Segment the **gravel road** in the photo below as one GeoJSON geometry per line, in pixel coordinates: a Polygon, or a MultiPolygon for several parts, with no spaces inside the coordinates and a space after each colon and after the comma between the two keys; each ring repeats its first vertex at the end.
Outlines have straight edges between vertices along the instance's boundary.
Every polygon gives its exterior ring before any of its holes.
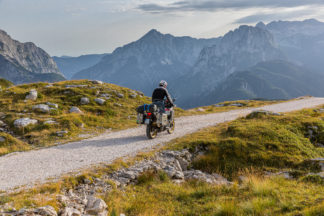
{"type": "Polygon", "coordinates": [[[252,111],[261,109],[276,112],[286,112],[313,107],[324,104],[324,98],[306,98],[293,101],[256,108],[251,108],[236,110],[220,113],[176,118],[176,129],[174,134],[168,135],[163,133],[153,140],[148,140],[145,135],[145,128],[142,126],[136,128],[104,134],[97,137],[67,144],[33,151],[9,154],[0,158],[0,190],[3,191],[11,190],[18,187],[26,185],[30,186],[39,183],[44,182],[49,178],[53,178],[94,165],[102,163],[111,163],[114,159],[136,153],[145,149],[150,148],[158,144],[167,142],[175,138],[180,137],[194,132],[205,127],[212,126],[224,122],[233,120],[239,117],[247,115],[252,111]]]}

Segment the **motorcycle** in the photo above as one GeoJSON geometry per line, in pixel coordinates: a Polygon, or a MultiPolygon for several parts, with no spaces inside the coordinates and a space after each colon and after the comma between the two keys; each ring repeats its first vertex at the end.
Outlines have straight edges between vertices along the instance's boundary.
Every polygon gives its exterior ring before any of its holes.
{"type": "MultiPolygon", "coordinates": [[[[137,116],[137,123],[146,125],[146,135],[149,139],[153,139],[156,138],[158,133],[161,132],[166,131],[170,134],[174,133],[175,128],[174,113],[174,108],[168,100],[164,100],[164,105],[163,107],[163,102],[153,102],[152,104],[146,105],[146,104],[137,108],[138,115],[137,116]],[[163,108],[164,107],[164,110],[162,110],[163,108]]],[[[175,101],[175,99],[172,100],[175,101]]]]}

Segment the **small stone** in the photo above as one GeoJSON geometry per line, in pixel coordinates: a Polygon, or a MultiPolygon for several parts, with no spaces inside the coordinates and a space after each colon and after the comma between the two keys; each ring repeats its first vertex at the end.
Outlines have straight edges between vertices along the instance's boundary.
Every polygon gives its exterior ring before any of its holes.
{"type": "Polygon", "coordinates": [[[37,90],[33,89],[31,90],[30,90],[29,94],[24,98],[27,100],[36,100],[38,96],[38,94],[37,90]]]}
{"type": "Polygon", "coordinates": [[[115,94],[118,96],[116,97],[123,98],[124,98],[124,94],[120,93],[115,94]]]}
{"type": "Polygon", "coordinates": [[[48,102],[45,104],[49,106],[57,109],[58,108],[58,104],[53,103],[49,102],[48,102]]]}
{"type": "Polygon", "coordinates": [[[85,88],[89,86],[87,85],[67,85],[64,87],[69,88],[85,88]]]}
{"type": "Polygon", "coordinates": [[[105,215],[107,207],[106,203],[101,199],[93,197],[94,196],[87,196],[87,203],[86,208],[85,210],[87,214],[94,215],[105,215]]]}
{"type": "Polygon", "coordinates": [[[0,143],[7,141],[6,140],[6,138],[2,136],[0,136],[0,143]]]}
{"type": "Polygon", "coordinates": [[[102,105],[105,103],[105,100],[100,98],[96,98],[94,101],[99,104],[102,105]]]}
{"type": "Polygon", "coordinates": [[[215,107],[224,107],[224,104],[214,104],[216,105],[212,105],[215,107]]]}
{"type": "Polygon", "coordinates": [[[44,216],[57,216],[57,212],[55,210],[52,206],[44,206],[46,207],[41,207],[36,209],[35,212],[37,212],[37,214],[44,216]]]}
{"type": "Polygon", "coordinates": [[[133,99],[137,97],[137,95],[136,94],[132,94],[131,93],[130,98],[134,98],[133,99]]]}
{"type": "Polygon", "coordinates": [[[204,112],[206,110],[202,108],[198,108],[197,111],[200,112],[204,112]]]}
{"type": "Polygon", "coordinates": [[[47,105],[43,104],[39,104],[32,107],[33,112],[34,111],[44,113],[49,113],[50,111],[50,107],[47,105]]]}
{"type": "Polygon", "coordinates": [[[94,84],[99,84],[99,85],[103,84],[103,82],[98,80],[92,80],[91,82],[94,84]]]}
{"type": "Polygon", "coordinates": [[[37,124],[38,121],[34,119],[26,118],[20,118],[22,119],[18,119],[14,121],[14,126],[17,128],[21,128],[25,127],[29,125],[32,125],[37,124]]]}
{"type": "Polygon", "coordinates": [[[64,135],[68,134],[68,131],[67,131],[63,130],[65,131],[60,131],[56,132],[57,136],[60,137],[64,137],[64,135]]]}
{"type": "Polygon", "coordinates": [[[80,100],[80,104],[83,105],[89,104],[90,101],[89,98],[85,97],[82,97],[80,100]]]}
{"type": "Polygon", "coordinates": [[[5,126],[7,125],[4,123],[4,122],[0,120],[0,127],[5,126]]]}
{"type": "Polygon", "coordinates": [[[70,207],[66,207],[60,212],[60,216],[80,216],[82,215],[80,211],[74,208],[70,207]]]}
{"type": "Polygon", "coordinates": [[[122,104],[116,103],[114,103],[114,106],[121,107],[122,107],[122,104]]]}
{"type": "Polygon", "coordinates": [[[69,112],[72,113],[82,114],[83,112],[77,107],[74,106],[70,108],[69,112]]]}
{"type": "Polygon", "coordinates": [[[69,201],[69,198],[67,196],[61,195],[57,195],[56,197],[57,201],[65,205],[67,205],[69,201]]]}
{"type": "Polygon", "coordinates": [[[47,120],[49,121],[45,121],[43,124],[51,125],[55,124],[59,124],[57,122],[52,120],[47,120]]]}
{"type": "Polygon", "coordinates": [[[45,86],[45,88],[49,88],[53,87],[53,84],[49,84],[45,86]]]}

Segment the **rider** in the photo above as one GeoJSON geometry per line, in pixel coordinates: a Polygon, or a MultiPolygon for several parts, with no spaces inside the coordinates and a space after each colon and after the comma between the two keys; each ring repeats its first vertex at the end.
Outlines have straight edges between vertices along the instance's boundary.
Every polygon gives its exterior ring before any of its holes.
{"type": "Polygon", "coordinates": [[[164,101],[165,96],[169,102],[172,108],[173,105],[174,107],[173,101],[171,97],[166,88],[167,88],[167,82],[163,80],[161,80],[159,84],[159,87],[154,90],[152,96],[152,102],[155,103],[159,104],[162,108],[162,112],[164,112],[164,105],[165,107],[164,101]]]}

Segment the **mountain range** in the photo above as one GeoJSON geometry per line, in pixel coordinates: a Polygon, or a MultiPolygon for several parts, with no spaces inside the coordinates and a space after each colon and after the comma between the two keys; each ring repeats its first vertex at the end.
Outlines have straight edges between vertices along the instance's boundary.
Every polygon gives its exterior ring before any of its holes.
{"type": "Polygon", "coordinates": [[[207,39],[197,39],[189,37],[175,37],[169,34],[163,34],[153,29],[137,41],[116,49],[111,55],[106,56],[97,64],[74,75],[71,79],[98,79],[107,82],[111,82],[122,86],[126,86],[133,89],[137,89],[142,91],[147,95],[151,94],[152,90],[161,79],[170,80],[175,80],[184,75],[192,67],[203,48],[217,44],[220,40],[219,38],[207,39]]]}
{"type": "Polygon", "coordinates": [[[221,37],[208,39],[197,39],[189,37],[175,37],[169,34],[163,34],[153,29],[137,41],[118,48],[110,55],[102,58],[97,64],[75,74],[71,79],[98,79],[143,91],[149,96],[159,80],[164,79],[168,81],[172,93],[177,96],[177,102],[181,107],[188,108],[205,104],[209,104],[237,97],[232,97],[230,92],[235,92],[239,98],[256,98],[281,99],[310,94],[319,95],[320,91],[314,91],[300,84],[317,86],[322,79],[324,63],[321,59],[324,53],[324,23],[312,19],[303,21],[275,21],[268,24],[261,22],[254,26],[243,25],[221,37]],[[248,82],[251,92],[245,91],[244,95],[234,84],[240,76],[249,77],[257,82],[248,82]],[[272,76],[264,76],[270,79],[263,83],[264,87],[262,94],[256,93],[259,83],[267,80],[256,78],[256,73],[262,73],[259,71],[268,71],[272,76]],[[301,90],[294,92],[285,88],[292,85],[288,80],[293,80],[301,90]],[[304,70],[303,79],[294,78],[294,71],[300,73],[304,70]],[[288,78],[279,83],[281,77],[279,71],[288,78]],[[268,66],[261,70],[259,65],[268,66]],[[296,69],[286,71],[287,67],[296,69]],[[222,92],[223,97],[215,92],[222,92]],[[309,75],[314,78],[306,79],[309,75]],[[219,91],[224,88],[227,91],[219,91]]]}
{"type": "Polygon", "coordinates": [[[15,83],[20,83],[40,81],[52,81],[64,80],[63,74],[69,79],[96,79],[142,91],[149,96],[161,79],[167,80],[169,84],[169,91],[177,97],[177,104],[183,108],[187,108],[215,103],[223,100],[260,98],[271,99],[286,99],[307,94],[318,96],[324,95],[321,85],[324,76],[322,56],[324,56],[324,23],[312,19],[303,21],[276,21],[265,24],[261,21],[255,26],[243,25],[221,37],[206,39],[198,39],[190,37],[176,37],[170,34],[164,34],[154,29],[150,31],[138,40],[116,49],[110,54],[86,55],[78,57],[51,57],[43,50],[32,43],[21,43],[12,39],[6,32],[0,30],[0,76],[15,83]]]}
{"type": "Polygon", "coordinates": [[[71,79],[74,74],[82,70],[86,69],[99,63],[104,56],[108,55],[110,54],[90,54],[88,55],[82,55],[78,57],[62,56],[60,57],[54,56],[53,59],[56,63],[59,69],[64,75],[67,79],[71,79]]]}
{"type": "Polygon", "coordinates": [[[38,47],[33,43],[29,42],[25,43],[21,43],[18,41],[14,40],[4,31],[0,30],[0,77],[4,78],[13,82],[17,84],[22,83],[34,82],[41,81],[51,81],[49,82],[65,80],[64,76],[58,69],[56,64],[52,58],[42,49],[38,47]]]}

